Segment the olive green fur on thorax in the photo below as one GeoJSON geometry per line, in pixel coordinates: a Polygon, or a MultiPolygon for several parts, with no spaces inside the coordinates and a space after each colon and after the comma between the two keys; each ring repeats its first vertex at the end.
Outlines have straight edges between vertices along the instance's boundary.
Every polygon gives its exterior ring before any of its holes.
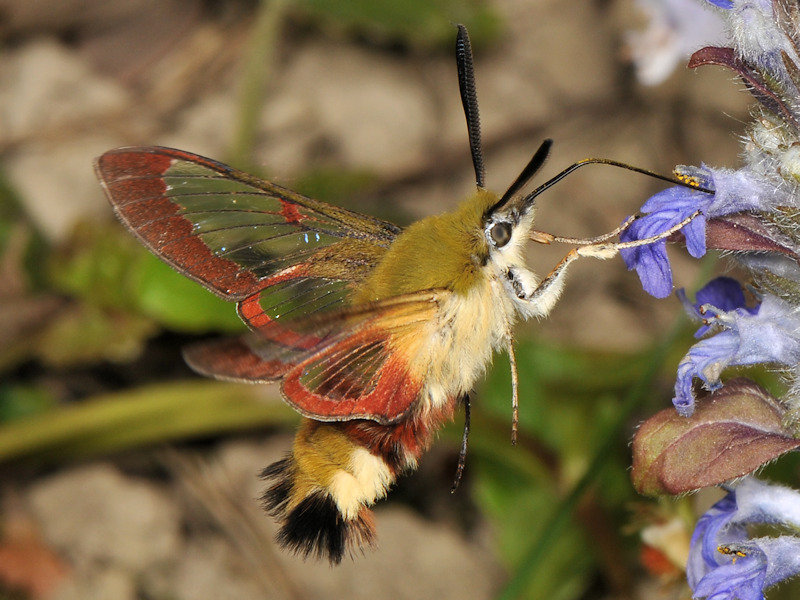
{"type": "Polygon", "coordinates": [[[489,247],[484,234],[484,222],[487,211],[499,200],[495,193],[480,189],[460,204],[455,211],[425,218],[411,225],[399,235],[380,262],[358,290],[354,298],[354,303],[368,302],[427,289],[449,289],[458,294],[465,294],[486,276],[482,269],[488,259],[489,247]]]}

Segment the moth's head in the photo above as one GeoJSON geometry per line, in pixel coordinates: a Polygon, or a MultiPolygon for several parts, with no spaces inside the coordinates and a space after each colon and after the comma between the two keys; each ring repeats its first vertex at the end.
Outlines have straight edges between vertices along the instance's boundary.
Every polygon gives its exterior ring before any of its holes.
{"type": "Polygon", "coordinates": [[[522,249],[529,239],[534,220],[535,201],[542,189],[541,187],[525,195],[520,195],[520,191],[545,162],[553,142],[548,139],[542,143],[529,162],[516,179],[501,197],[497,198],[486,207],[483,214],[483,234],[490,256],[495,255],[513,256],[518,261],[522,249]]]}
{"type": "Polygon", "coordinates": [[[505,253],[521,249],[529,239],[530,232],[534,221],[535,197],[528,196],[522,197],[514,196],[506,200],[501,199],[485,213],[483,224],[483,231],[490,253],[494,252],[505,253]]]}
{"type": "Polygon", "coordinates": [[[410,226],[399,243],[395,243],[394,252],[404,254],[406,261],[416,265],[415,276],[426,273],[426,284],[432,287],[446,287],[459,291],[466,291],[484,280],[490,271],[495,276],[506,271],[510,265],[521,265],[524,261],[524,250],[529,240],[534,217],[533,202],[523,198],[515,197],[512,202],[500,204],[499,195],[484,189],[478,189],[452,212],[427,218],[410,226]],[[410,245],[406,253],[406,244],[410,245]]]}

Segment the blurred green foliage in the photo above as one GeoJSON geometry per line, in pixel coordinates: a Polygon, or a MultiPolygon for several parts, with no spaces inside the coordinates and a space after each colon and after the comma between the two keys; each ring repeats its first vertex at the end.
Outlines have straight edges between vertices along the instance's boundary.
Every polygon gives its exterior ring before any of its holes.
{"type": "Polygon", "coordinates": [[[48,268],[49,280],[55,290],[69,295],[79,301],[96,307],[133,313],[150,319],[160,327],[182,332],[206,332],[210,331],[233,332],[242,331],[243,327],[230,303],[219,298],[177,272],[144,249],[140,243],[116,224],[111,226],[85,223],[78,227],[68,245],[57,255],[52,258],[48,268]]]}
{"type": "Polygon", "coordinates": [[[334,2],[323,0],[296,0],[293,4],[293,9],[310,19],[321,23],[323,27],[336,28],[377,41],[400,43],[414,48],[451,48],[454,40],[454,23],[463,23],[468,27],[473,43],[479,46],[489,43],[498,36],[501,29],[501,22],[497,11],[486,0],[405,0],[401,2],[376,2],[372,0],[338,0],[334,2]]]}
{"type": "MultiPolygon", "coordinates": [[[[294,426],[300,419],[289,407],[277,400],[277,394],[265,392],[263,388],[211,381],[186,381],[146,385],[127,391],[100,395],[72,405],[52,406],[41,413],[11,420],[0,428],[0,462],[16,460],[47,464],[95,456],[172,440],[219,435],[227,432],[252,429],[258,426],[294,426]]],[[[41,405],[48,401],[38,396],[34,401],[41,405]]],[[[24,393],[21,386],[16,386],[16,395],[24,393]]],[[[7,402],[12,394],[2,396],[2,401],[7,402]]]]}

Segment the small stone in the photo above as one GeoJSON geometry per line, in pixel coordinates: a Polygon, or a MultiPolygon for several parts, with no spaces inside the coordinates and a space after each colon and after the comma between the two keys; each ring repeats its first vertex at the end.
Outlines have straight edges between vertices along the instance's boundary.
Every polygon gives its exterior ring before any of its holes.
{"type": "Polygon", "coordinates": [[[434,107],[426,95],[422,80],[410,64],[375,53],[363,53],[350,46],[336,46],[329,43],[310,45],[297,51],[292,58],[292,63],[276,86],[263,112],[264,140],[260,154],[265,163],[286,165],[284,151],[287,137],[306,131],[314,132],[308,150],[313,153],[315,144],[337,161],[354,168],[368,169],[389,176],[420,165],[425,154],[436,121],[434,107]]]}
{"type": "Polygon", "coordinates": [[[8,177],[24,203],[27,212],[47,238],[53,241],[60,241],[67,237],[77,222],[85,218],[110,218],[111,211],[92,169],[94,159],[105,151],[119,144],[114,138],[98,135],[47,143],[29,143],[18,152],[9,155],[4,162],[8,177]]]}
{"type": "Polygon", "coordinates": [[[175,507],[164,493],[155,486],[144,481],[124,476],[108,464],[97,464],[64,471],[36,483],[28,493],[33,512],[45,539],[64,554],[80,571],[94,564],[111,564],[137,571],[176,555],[179,551],[179,517],[175,507]]]}
{"type": "Polygon", "coordinates": [[[153,597],[172,598],[176,600],[215,600],[227,598],[242,600],[256,599],[276,596],[266,593],[269,587],[261,584],[251,563],[243,559],[240,553],[235,551],[226,539],[216,536],[197,536],[187,546],[174,570],[162,571],[148,582],[147,588],[153,597]]]}
{"type": "Polygon", "coordinates": [[[55,136],[59,129],[65,130],[88,119],[97,119],[105,114],[122,111],[127,101],[127,95],[123,88],[93,72],[79,54],[49,38],[35,39],[16,50],[4,54],[4,59],[0,66],[0,147],[42,135],[55,136]]]}

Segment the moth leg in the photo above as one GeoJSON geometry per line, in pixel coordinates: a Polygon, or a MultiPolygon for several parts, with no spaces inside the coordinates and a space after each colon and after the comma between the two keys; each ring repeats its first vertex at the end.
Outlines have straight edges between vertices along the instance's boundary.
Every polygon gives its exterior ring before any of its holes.
{"type": "Polygon", "coordinates": [[[570,264],[582,256],[605,260],[616,256],[621,249],[639,247],[664,240],[684,227],[701,214],[699,209],[676,224],[652,237],[622,242],[605,242],[612,235],[627,229],[635,219],[629,218],[619,227],[609,234],[589,239],[564,238],[534,231],[531,238],[542,243],[549,243],[553,241],[585,244],[571,250],[532,291],[527,293],[525,275],[521,270],[509,269],[508,277],[516,297],[528,304],[527,311],[534,316],[546,316],[556,303],[563,289],[567,269],[570,264]]]}
{"type": "Polygon", "coordinates": [[[509,276],[516,291],[519,286],[517,297],[528,304],[528,309],[534,316],[546,316],[556,304],[563,290],[566,278],[567,269],[574,261],[581,257],[586,256],[604,260],[615,256],[618,252],[618,245],[608,244],[599,244],[572,248],[556,265],[530,292],[525,293],[521,278],[517,279],[511,276],[516,274],[509,271],[509,276]]]}
{"type": "Polygon", "coordinates": [[[468,440],[470,429],[470,396],[467,392],[461,399],[462,404],[464,405],[465,417],[464,427],[458,462],[454,479],[451,489],[451,493],[455,493],[460,484],[465,466],[466,457],[468,446],[468,440]]]}
{"type": "Polygon", "coordinates": [[[629,216],[620,226],[602,235],[591,238],[578,238],[559,236],[540,231],[532,231],[530,235],[530,239],[536,242],[549,245],[554,242],[576,245],[595,245],[606,241],[615,237],[630,227],[638,217],[634,216],[629,216]]]}
{"type": "Polygon", "coordinates": [[[518,375],[517,365],[513,343],[513,339],[509,336],[508,352],[511,371],[512,391],[512,414],[511,441],[512,445],[516,445],[517,441],[519,416],[518,387],[519,382],[518,375]]]}
{"type": "MultiPolygon", "coordinates": [[[[510,268],[507,273],[508,282],[517,301],[518,308],[527,316],[546,317],[558,300],[563,290],[567,269],[571,263],[581,256],[577,249],[572,249],[541,281],[537,282],[535,277],[528,269],[510,268]]],[[[512,372],[515,368],[513,350],[509,349],[509,354],[512,365],[512,372]]]]}

